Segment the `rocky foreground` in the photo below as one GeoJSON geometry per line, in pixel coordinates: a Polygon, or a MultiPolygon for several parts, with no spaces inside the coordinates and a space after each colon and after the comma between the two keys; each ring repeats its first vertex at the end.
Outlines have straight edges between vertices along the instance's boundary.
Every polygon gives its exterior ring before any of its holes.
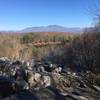
{"type": "Polygon", "coordinates": [[[89,71],[88,71],[84,73],[80,72],[66,71],[61,67],[61,65],[47,63],[39,61],[34,61],[36,60],[32,59],[28,61],[15,60],[11,60],[5,57],[1,58],[0,59],[0,100],[100,100],[100,74],[94,74],[89,71]]]}

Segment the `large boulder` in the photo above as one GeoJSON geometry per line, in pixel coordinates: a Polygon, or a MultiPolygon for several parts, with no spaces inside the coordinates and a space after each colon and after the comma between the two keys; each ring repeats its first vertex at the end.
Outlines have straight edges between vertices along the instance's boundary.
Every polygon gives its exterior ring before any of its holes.
{"type": "Polygon", "coordinates": [[[32,71],[29,71],[27,75],[27,77],[28,83],[30,87],[34,87],[36,84],[40,82],[41,74],[37,73],[33,73],[32,71]]]}
{"type": "Polygon", "coordinates": [[[45,74],[46,73],[42,73],[34,72],[36,73],[29,72],[28,75],[28,83],[30,87],[39,87],[44,86],[42,87],[47,87],[51,85],[51,77],[50,76],[45,74]]]}
{"type": "Polygon", "coordinates": [[[51,77],[47,75],[43,75],[45,76],[42,76],[41,82],[44,87],[52,86],[51,85],[51,77]]]}

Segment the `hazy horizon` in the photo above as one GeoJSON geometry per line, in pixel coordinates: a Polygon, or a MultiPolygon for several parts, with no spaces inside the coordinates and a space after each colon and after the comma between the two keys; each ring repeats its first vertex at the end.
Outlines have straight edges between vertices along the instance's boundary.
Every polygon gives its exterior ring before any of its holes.
{"type": "Polygon", "coordinates": [[[61,25],[47,25],[41,26],[43,25],[39,26],[40,25],[36,26],[27,26],[22,28],[16,29],[10,29],[6,30],[8,29],[0,30],[2,32],[3,31],[7,32],[5,31],[13,31],[14,32],[15,31],[16,32],[24,30],[30,28],[47,28],[51,26],[54,27],[54,26],[59,27],[65,28],[68,29],[66,28],[70,29],[74,29],[72,28],[78,29],[76,28],[80,29],[89,28],[93,26],[87,27],[68,27],[61,25]]]}

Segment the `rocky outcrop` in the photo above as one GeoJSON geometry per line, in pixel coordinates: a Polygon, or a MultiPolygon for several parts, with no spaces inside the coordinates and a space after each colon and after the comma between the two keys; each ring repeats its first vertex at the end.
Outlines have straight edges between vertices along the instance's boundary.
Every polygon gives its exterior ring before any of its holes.
{"type": "Polygon", "coordinates": [[[38,61],[32,59],[28,61],[15,60],[11,60],[5,57],[1,58],[0,59],[0,100],[41,100],[100,100],[100,75],[96,75],[90,72],[85,73],[81,73],[71,72],[69,71],[63,72],[63,69],[56,64],[51,64],[45,65],[45,63],[40,61],[36,62],[38,61]]]}

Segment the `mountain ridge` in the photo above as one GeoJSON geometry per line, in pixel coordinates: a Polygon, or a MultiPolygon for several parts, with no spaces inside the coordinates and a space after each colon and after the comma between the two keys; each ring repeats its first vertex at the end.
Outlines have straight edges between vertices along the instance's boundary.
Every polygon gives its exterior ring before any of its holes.
{"type": "Polygon", "coordinates": [[[22,33],[35,32],[58,32],[71,33],[83,33],[84,31],[88,31],[89,32],[94,30],[94,28],[92,27],[82,27],[84,28],[76,27],[67,27],[59,25],[50,25],[46,26],[40,26],[28,27],[18,30],[0,30],[0,33],[22,33]]]}
{"type": "Polygon", "coordinates": [[[58,25],[49,25],[47,26],[42,26],[32,27],[28,27],[24,29],[20,30],[20,32],[82,32],[83,30],[83,28],[75,27],[66,27],[58,25]]]}

